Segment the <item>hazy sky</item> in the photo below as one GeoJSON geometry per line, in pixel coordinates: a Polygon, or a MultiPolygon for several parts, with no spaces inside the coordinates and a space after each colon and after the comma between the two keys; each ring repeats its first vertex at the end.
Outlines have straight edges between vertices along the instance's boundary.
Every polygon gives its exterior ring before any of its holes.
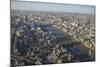
{"type": "Polygon", "coordinates": [[[48,3],[34,2],[30,2],[16,1],[11,1],[11,9],[21,10],[25,10],[38,11],[45,11],[58,12],[68,12],[77,13],[81,13],[94,14],[95,12],[95,6],[91,5],[83,5],[85,6],[81,5],[77,5],[65,4],[60,4],[48,3]]]}

